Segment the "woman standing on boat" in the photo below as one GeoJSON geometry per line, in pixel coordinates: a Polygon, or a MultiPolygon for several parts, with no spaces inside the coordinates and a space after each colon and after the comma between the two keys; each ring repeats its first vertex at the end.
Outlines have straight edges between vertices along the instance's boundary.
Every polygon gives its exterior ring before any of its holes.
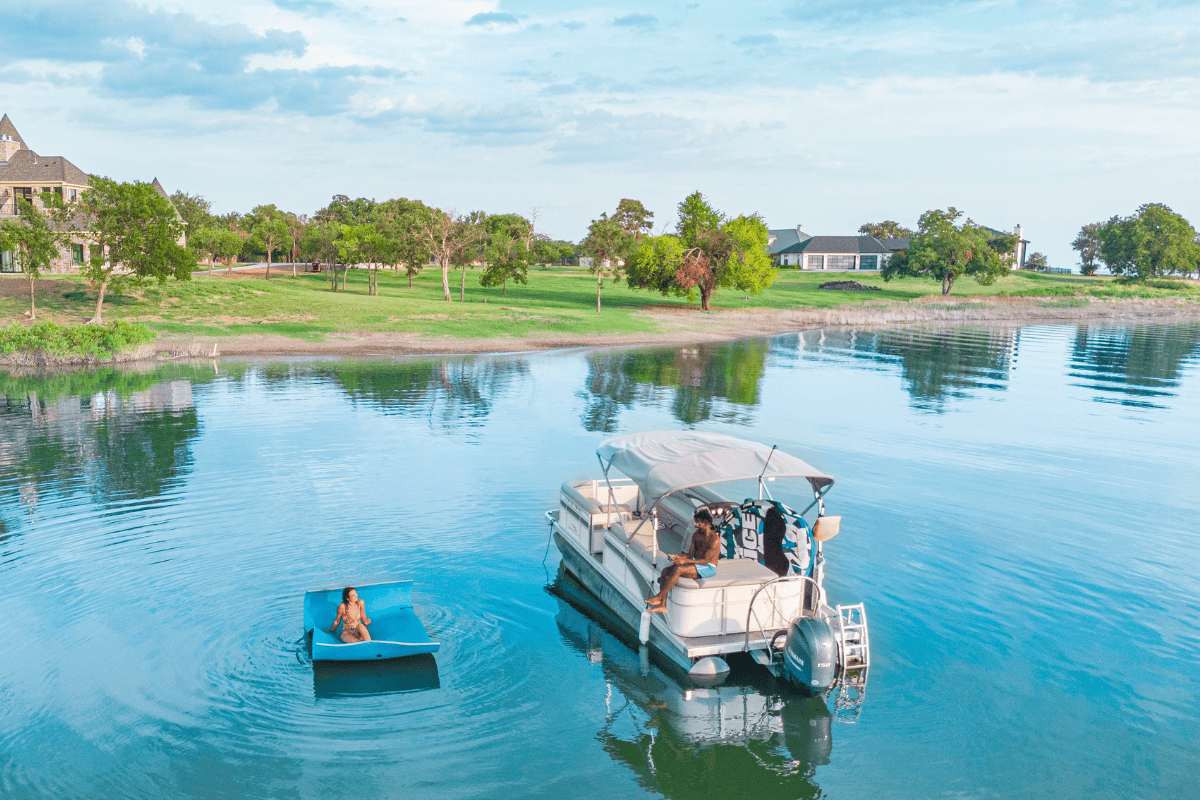
{"type": "Polygon", "coordinates": [[[720,557],[720,538],[714,529],[712,515],[705,509],[698,510],[693,518],[696,525],[689,553],[669,556],[673,563],[662,571],[660,578],[660,592],[646,601],[650,613],[666,613],[666,596],[681,577],[696,579],[710,578],[715,575],[717,562],[720,557]]]}
{"type": "Polygon", "coordinates": [[[371,638],[366,626],[372,622],[366,617],[365,606],[364,602],[359,598],[355,589],[347,586],[342,592],[343,602],[337,607],[337,617],[329,630],[330,634],[335,631],[339,623],[342,623],[341,640],[345,643],[369,642],[371,638]]]}

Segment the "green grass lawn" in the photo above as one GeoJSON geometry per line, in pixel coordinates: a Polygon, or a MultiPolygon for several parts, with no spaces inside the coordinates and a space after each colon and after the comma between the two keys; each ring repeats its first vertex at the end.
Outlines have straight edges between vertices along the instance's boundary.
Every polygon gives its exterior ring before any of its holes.
{"type": "MultiPolygon", "coordinates": [[[[510,285],[506,298],[499,289],[480,288],[478,270],[467,271],[466,302],[458,302],[457,281],[452,281],[452,303],[442,300],[439,270],[426,269],[409,289],[406,276],[379,271],[379,296],[368,296],[365,271],[352,270],[347,291],[330,292],[327,275],[279,273],[270,278],[210,275],[108,295],[104,319],[140,322],[161,333],[228,336],[268,332],[315,341],[335,332],[390,331],[472,338],[503,336],[521,337],[542,332],[586,335],[656,331],[655,321],[637,313],[654,307],[697,308],[698,302],[639,291],[606,280],[602,297],[603,313],[595,313],[595,278],[582,269],[566,267],[531,268],[528,286],[510,285]]],[[[884,280],[876,273],[810,273],[781,269],[773,287],[755,297],[722,289],[713,300],[714,309],[750,309],[826,308],[849,303],[902,301],[940,292],[940,282],[922,279],[884,280]],[[882,288],[880,292],[846,292],[818,290],[820,282],[847,279],[882,288]]],[[[1200,288],[1193,282],[1162,281],[1148,285],[1119,284],[1111,279],[1020,272],[983,287],[968,278],[957,282],[951,296],[966,297],[983,295],[1048,296],[1057,304],[1081,303],[1085,297],[1186,297],[1200,302],[1200,288]]],[[[91,317],[95,296],[78,276],[50,276],[38,282],[39,318],[76,323],[91,317]]],[[[26,320],[28,283],[20,275],[0,278],[0,325],[26,320]]]]}

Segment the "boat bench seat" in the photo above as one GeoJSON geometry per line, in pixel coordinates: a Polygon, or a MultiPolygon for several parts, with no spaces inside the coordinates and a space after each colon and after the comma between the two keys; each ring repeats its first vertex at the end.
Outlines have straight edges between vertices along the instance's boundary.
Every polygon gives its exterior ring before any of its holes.
{"type": "Polygon", "coordinates": [[[774,572],[753,559],[722,559],[718,561],[715,575],[711,578],[696,580],[681,577],[675,585],[690,589],[706,589],[745,585],[759,585],[778,577],[774,572]]]}

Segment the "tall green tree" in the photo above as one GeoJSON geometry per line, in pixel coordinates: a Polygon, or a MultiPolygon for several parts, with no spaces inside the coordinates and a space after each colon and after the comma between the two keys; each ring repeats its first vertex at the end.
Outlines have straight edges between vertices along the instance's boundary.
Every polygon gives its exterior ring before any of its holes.
{"type": "Polygon", "coordinates": [[[36,319],[35,285],[43,270],[49,269],[53,260],[58,254],[60,238],[52,226],[48,215],[37,210],[28,200],[20,199],[19,204],[20,218],[0,222],[0,251],[13,249],[29,282],[30,300],[30,319],[36,319]]]}
{"type": "Polygon", "coordinates": [[[887,220],[877,223],[866,223],[860,226],[858,230],[859,234],[871,236],[880,239],[890,239],[908,237],[913,236],[913,231],[892,220],[887,220]]]}
{"type": "Polygon", "coordinates": [[[188,280],[196,261],[178,241],[183,236],[183,228],[174,206],[149,183],[120,183],[104,178],[92,177],[79,202],[86,230],[93,243],[82,273],[92,284],[97,293],[96,311],[90,322],[101,325],[104,295],[109,287],[116,288],[126,281],[138,283],[152,279],[164,284],[168,278],[188,280]]]}
{"type": "Polygon", "coordinates": [[[1098,251],[1107,268],[1115,274],[1129,275],[1145,278],[1174,273],[1186,275],[1192,271],[1200,260],[1200,246],[1196,244],[1197,233],[1188,221],[1163,204],[1152,203],[1141,206],[1133,215],[1123,218],[1115,216],[1102,225],[1098,233],[1098,251]]]}
{"type": "Polygon", "coordinates": [[[318,214],[305,230],[302,246],[305,252],[327,267],[330,277],[330,291],[337,291],[337,279],[340,254],[340,242],[344,225],[335,219],[330,219],[318,214]]]}
{"type": "Polygon", "coordinates": [[[485,287],[502,286],[503,294],[507,295],[507,282],[511,280],[526,285],[529,262],[532,256],[527,246],[533,227],[532,222],[516,214],[490,215],[484,222],[485,240],[483,255],[485,267],[479,283],[485,287]]]}
{"type": "Polygon", "coordinates": [[[449,266],[462,262],[465,266],[466,251],[475,251],[477,232],[470,216],[464,217],[455,213],[453,209],[446,211],[434,208],[419,230],[421,237],[440,267],[444,300],[451,301],[448,279],[449,266]]]}
{"type": "Polygon", "coordinates": [[[288,237],[288,226],[283,215],[274,204],[256,206],[248,215],[253,246],[265,249],[267,258],[266,278],[269,279],[272,263],[272,255],[275,250],[283,246],[288,237]]]}
{"type": "Polygon", "coordinates": [[[1099,256],[1099,232],[1104,223],[1099,223],[1084,224],[1071,246],[1079,253],[1081,274],[1086,275],[1093,275],[1098,267],[1097,260],[1099,256]]]}
{"type": "Polygon", "coordinates": [[[653,221],[654,213],[647,210],[641,202],[636,200],[625,198],[620,201],[612,218],[623,231],[633,236],[635,243],[640,243],[644,235],[649,235],[653,228],[653,221]]]}
{"type": "Polygon", "coordinates": [[[297,277],[297,269],[296,265],[301,255],[301,245],[305,228],[310,220],[306,214],[297,214],[289,212],[283,212],[282,216],[287,230],[287,237],[289,245],[289,260],[292,266],[293,277],[297,277]]]}
{"type": "Polygon", "coordinates": [[[580,251],[591,258],[591,264],[587,269],[597,277],[596,304],[596,312],[601,313],[601,296],[604,278],[609,277],[615,282],[620,282],[622,275],[622,262],[630,253],[633,240],[633,235],[622,229],[615,218],[609,218],[605,212],[599,219],[593,220],[588,230],[588,234],[578,247],[580,251]]]}
{"type": "Polygon", "coordinates": [[[420,201],[398,198],[381,202],[375,206],[372,219],[378,230],[388,241],[389,265],[396,267],[403,266],[408,276],[409,288],[413,286],[413,279],[431,261],[431,249],[423,232],[428,226],[433,210],[420,201]]]}
{"type": "Polygon", "coordinates": [[[461,230],[459,234],[464,244],[457,252],[453,262],[461,269],[460,280],[460,302],[465,301],[465,276],[468,267],[477,261],[481,261],[486,235],[484,227],[484,222],[487,216],[484,211],[473,211],[463,217],[460,224],[461,230]]]}
{"type": "Polygon", "coordinates": [[[675,236],[647,239],[631,259],[626,278],[631,288],[655,289],[663,293],[690,294],[694,291],[699,292],[702,310],[711,310],[711,298],[719,288],[735,288],[751,294],[759,293],[771,285],[778,271],[771,263],[766,251],[769,235],[765,223],[756,215],[728,219],[710,205],[700,192],[695,192],[680,203],[675,236]]]}
{"type": "Polygon", "coordinates": [[[215,220],[211,213],[211,203],[202,196],[189,194],[182,191],[175,191],[170,198],[185,223],[185,234],[189,243],[193,234],[204,228],[212,228],[215,220]]]}
{"type": "Polygon", "coordinates": [[[243,237],[239,231],[227,229],[213,229],[209,241],[214,261],[219,258],[225,260],[229,276],[233,276],[233,263],[243,246],[243,237]]]}
{"type": "Polygon", "coordinates": [[[1010,271],[1009,257],[1015,244],[1015,236],[1005,235],[998,237],[990,231],[968,219],[959,225],[956,221],[963,213],[951,207],[945,210],[929,210],[922,215],[908,251],[898,252],[888,259],[882,271],[885,280],[916,276],[932,277],[942,282],[942,295],[948,295],[956,280],[969,274],[981,285],[989,285],[1010,271]]]}

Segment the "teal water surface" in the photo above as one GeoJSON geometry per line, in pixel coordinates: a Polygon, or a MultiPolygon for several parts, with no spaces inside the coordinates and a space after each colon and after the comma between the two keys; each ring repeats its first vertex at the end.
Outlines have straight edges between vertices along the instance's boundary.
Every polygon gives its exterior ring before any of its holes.
{"type": "Polygon", "coordinates": [[[1194,797],[1200,770],[1200,500],[1200,325],[1196,324],[820,331],[724,344],[465,358],[228,362],[41,376],[0,375],[0,604],[8,629],[0,649],[0,797],[669,797],[673,798],[1194,797]],[[563,479],[597,475],[595,446],[610,433],[683,427],[720,431],[777,445],[838,478],[827,507],[843,517],[842,534],[826,545],[827,587],[834,602],[866,602],[874,657],[865,702],[855,715],[797,694],[744,663],[721,689],[691,687],[629,647],[579,586],[559,578],[544,518],[563,479]],[[305,589],[412,576],[418,613],[442,648],[434,657],[356,667],[312,665],[301,625],[305,589]]]}

